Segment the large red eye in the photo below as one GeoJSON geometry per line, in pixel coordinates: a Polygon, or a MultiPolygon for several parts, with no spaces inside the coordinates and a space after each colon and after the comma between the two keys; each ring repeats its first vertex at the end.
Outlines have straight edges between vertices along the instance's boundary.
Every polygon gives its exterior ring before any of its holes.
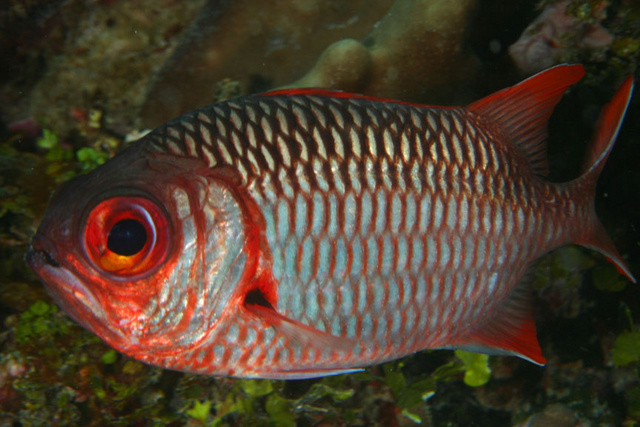
{"type": "Polygon", "coordinates": [[[163,262],[166,256],[169,246],[169,226],[165,212],[153,202],[145,198],[139,197],[114,197],[98,204],[88,216],[84,235],[85,250],[96,267],[100,269],[119,276],[128,277],[147,274],[163,262]]]}

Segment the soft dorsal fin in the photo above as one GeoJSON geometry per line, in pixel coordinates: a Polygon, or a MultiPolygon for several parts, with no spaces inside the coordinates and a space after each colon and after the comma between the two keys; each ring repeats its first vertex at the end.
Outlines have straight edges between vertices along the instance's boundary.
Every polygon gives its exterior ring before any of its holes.
{"type": "Polygon", "coordinates": [[[528,159],[535,173],[544,177],[548,172],[548,165],[546,144],[548,120],[554,108],[568,88],[580,80],[585,74],[583,65],[560,65],[539,73],[514,86],[504,89],[470,104],[467,109],[498,123],[508,136],[522,151],[528,159]]]}

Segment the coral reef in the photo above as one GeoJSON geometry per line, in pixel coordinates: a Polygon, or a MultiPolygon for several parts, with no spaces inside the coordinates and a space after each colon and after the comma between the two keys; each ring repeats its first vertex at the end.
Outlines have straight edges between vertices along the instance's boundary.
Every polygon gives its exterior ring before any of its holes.
{"type": "MultiPolygon", "coordinates": [[[[468,363],[469,358],[477,360],[478,355],[464,354],[465,362],[454,360],[445,363],[431,374],[423,373],[421,378],[407,378],[402,363],[388,364],[361,374],[298,382],[219,379],[184,375],[149,367],[120,355],[59,312],[57,306],[38,300],[19,316],[10,316],[7,321],[9,335],[5,334],[0,362],[0,425],[15,422],[25,425],[44,426],[54,422],[60,425],[165,425],[173,423],[200,425],[264,425],[294,426],[301,421],[311,425],[325,422],[368,425],[383,416],[394,418],[397,411],[408,426],[410,422],[420,422],[425,415],[423,401],[434,395],[438,383],[454,381],[462,371],[473,372],[468,363]]],[[[487,368],[480,362],[480,371],[487,368]]]]}

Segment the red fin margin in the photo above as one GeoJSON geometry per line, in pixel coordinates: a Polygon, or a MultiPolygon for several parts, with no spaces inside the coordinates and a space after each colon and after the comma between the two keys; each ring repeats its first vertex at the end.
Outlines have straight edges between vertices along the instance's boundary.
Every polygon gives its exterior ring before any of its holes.
{"type": "Polygon", "coordinates": [[[546,360],[543,356],[537,338],[536,326],[532,314],[529,284],[532,273],[528,272],[508,297],[509,299],[496,315],[486,323],[482,323],[479,327],[458,342],[454,343],[450,348],[458,348],[469,351],[497,355],[510,355],[517,356],[539,365],[546,365],[546,360]]]}
{"type": "Polygon", "coordinates": [[[594,173],[598,175],[603,167],[607,157],[613,147],[630,101],[634,85],[633,76],[629,75],[616,92],[610,102],[603,107],[600,116],[596,125],[596,130],[587,156],[583,166],[584,174],[594,173]]]}
{"type": "MultiPolygon", "coordinates": [[[[588,194],[592,199],[595,192],[598,178],[615,143],[621,125],[630,101],[634,86],[633,76],[629,75],[624,81],[614,95],[611,101],[603,107],[596,125],[596,129],[588,152],[583,165],[583,174],[569,185],[573,186],[576,193],[588,194]]],[[[628,278],[631,282],[636,283],[636,279],[628,268],[595,214],[596,210],[592,209],[593,215],[591,222],[590,232],[579,237],[575,242],[603,254],[608,261],[614,264],[619,272],[628,278]]]]}
{"type": "Polygon", "coordinates": [[[326,97],[331,98],[358,99],[371,101],[375,102],[390,103],[402,105],[408,105],[416,107],[425,108],[450,109],[459,107],[435,106],[404,101],[354,93],[337,90],[317,88],[292,88],[290,89],[283,89],[266,92],[259,95],[264,97],[273,96],[296,96],[300,95],[326,97]]]}
{"type": "Polygon", "coordinates": [[[547,124],[554,108],[569,87],[579,81],[585,74],[584,67],[580,65],[558,65],[535,75],[514,86],[504,89],[470,104],[467,109],[481,115],[494,122],[498,123],[508,136],[522,151],[528,159],[535,173],[544,177],[548,172],[548,164],[546,148],[547,130],[547,124]]]}

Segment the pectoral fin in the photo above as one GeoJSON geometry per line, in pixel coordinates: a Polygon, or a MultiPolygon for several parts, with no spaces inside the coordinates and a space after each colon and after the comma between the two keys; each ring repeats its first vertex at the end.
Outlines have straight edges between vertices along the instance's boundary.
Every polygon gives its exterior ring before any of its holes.
{"type": "Polygon", "coordinates": [[[253,294],[245,299],[245,309],[253,315],[261,319],[285,337],[291,342],[304,347],[314,348],[318,351],[324,351],[328,349],[333,351],[340,352],[352,351],[357,347],[358,343],[355,339],[333,335],[297,321],[281,314],[265,299],[257,295],[253,294]]]}

